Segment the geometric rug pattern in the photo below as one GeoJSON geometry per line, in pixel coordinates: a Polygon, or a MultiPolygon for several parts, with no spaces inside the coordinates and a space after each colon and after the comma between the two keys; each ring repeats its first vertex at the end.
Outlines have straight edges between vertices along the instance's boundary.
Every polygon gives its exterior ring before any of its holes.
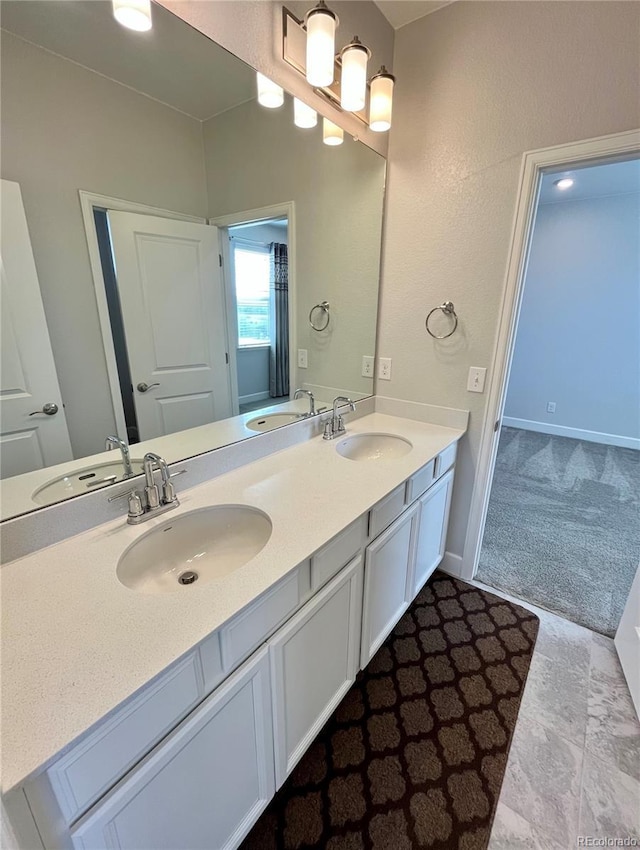
{"type": "Polygon", "coordinates": [[[507,761],[507,757],[539,624],[536,616],[523,608],[436,571],[353,686],[241,846],[245,850],[411,850],[418,847],[439,850],[486,850],[507,761]]]}
{"type": "Polygon", "coordinates": [[[640,559],[640,451],[504,427],[501,433],[477,578],[485,583],[541,606],[602,634],[614,636],[640,559]]]}

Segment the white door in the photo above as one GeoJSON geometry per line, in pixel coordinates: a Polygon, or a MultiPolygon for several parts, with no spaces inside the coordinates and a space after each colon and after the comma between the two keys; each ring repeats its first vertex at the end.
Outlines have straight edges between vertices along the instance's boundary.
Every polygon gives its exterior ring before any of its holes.
{"type": "Polygon", "coordinates": [[[271,700],[267,648],[263,648],[205,700],[200,706],[71,829],[72,846],[78,850],[206,850],[230,850],[237,847],[273,796],[274,782],[271,700]]]}
{"type": "Polygon", "coordinates": [[[414,598],[441,561],[445,553],[446,534],[452,494],[454,470],[450,470],[419,499],[420,508],[419,521],[416,542],[415,568],[412,583],[412,598],[414,598]]]}
{"type": "Polygon", "coordinates": [[[626,678],[638,717],[640,718],[640,566],[636,573],[626,605],[615,636],[615,644],[624,674],[626,678]]]}
{"type": "Polygon", "coordinates": [[[19,183],[1,180],[0,274],[1,282],[0,304],[1,322],[0,384],[1,411],[0,416],[0,477],[4,478],[32,471],[73,459],[67,426],[39,285],[19,183]]]}
{"type": "Polygon", "coordinates": [[[140,441],[206,424],[232,415],[230,379],[226,341],[225,308],[220,266],[217,228],[207,225],[136,214],[110,211],[108,215],[120,301],[123,316],[140,441]]]}
{"type": "Polygon", "coordinates": [[[308,603],[272,639],[270,648],[273,686],[276,788],[280,787],[353,683],[358,669],[362,602],[362,558],[358,557],[308,603]]]}

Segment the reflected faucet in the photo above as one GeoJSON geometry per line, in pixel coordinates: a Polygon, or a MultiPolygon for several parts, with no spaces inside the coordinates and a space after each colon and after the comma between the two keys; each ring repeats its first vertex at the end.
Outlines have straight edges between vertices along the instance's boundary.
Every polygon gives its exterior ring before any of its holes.
{"type": "Polygon", "coordinates": [[[136,474],[133,469],[130,458],[130,452],[128,444],[117,436],[108,436],[105,441],[105,449],[108,451],[116,447],[120,449],[124,468],[124,473],[123,478],[128,479],[136,474]]]}
{"type": "Polygon", "coordinates": [[[308,416],[314,416],[316,411],[315,410],[315,401],[313,393],[311,391],[299,388],[294,391],[294,399],[296,399],[303,395],[309,396],[310,408],[308,416]]]}

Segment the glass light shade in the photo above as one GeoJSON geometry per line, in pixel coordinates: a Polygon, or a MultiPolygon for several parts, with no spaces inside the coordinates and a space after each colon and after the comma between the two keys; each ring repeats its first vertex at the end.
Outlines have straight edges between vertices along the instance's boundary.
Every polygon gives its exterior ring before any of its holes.
{"type": "Polygon", "coordinates": [[[341,72],[341,106],[344,111],[357,112],[363,110],[366,104],[367,68],[369,53],[368,49],[358,41],[356,36],[353,42],[345,47],[341,54],[342,67],[341,72]]]}
{"type": "Polygon", "coordinates": [[[294,123],[297,127],[305,129],[312,128],[317,125],[317,112],[305,103],[297,98],[294,98],[294,123]]]}
{"type": "Polygon", "coordinates": [[[379,132],[383,132],[389,130],[391,125],[393,98],[393,92],[395,80],[393,76],[383,71],[372,78],[370,85],[370,99],[369,126],[372,131],[379,132]]]}
{"type": "Polygon", "coordinates": [[[343,129],[326,118],[323,118],[323,142],[328,145],[333,146],[342,144],[344,139],[344,133],[343,129]]]}
{"type": "Polygon", "coordinates": [[[325,87],[331,85],[334,80],[336,16],[326,8],[317,7],[309,11],[306,22],[307,33],[306,48],[306,78],[309,84],[315,87],[325,87]]]}
{"type": "Polygon", "coordinates": [[[257,84],[258,100],[259,104],[267,108],[277,108],[283,105],[284,101],[284,94],[283,89],[260,72],[256,72],[257,76],[257,84]]]}
{"type": "Polygon", "coordinates": [[[140,32],[151,30],[152,25],[151,8],[151,4],[150,0],[112,0],[113,15],[120,24],[132,30],[140,32]]]}

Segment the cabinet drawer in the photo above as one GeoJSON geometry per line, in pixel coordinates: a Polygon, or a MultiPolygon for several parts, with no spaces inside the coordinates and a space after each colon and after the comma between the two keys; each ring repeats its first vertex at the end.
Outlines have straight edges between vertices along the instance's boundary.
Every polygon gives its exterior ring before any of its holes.
{"type": "Polygon", "coordinates": [[[407,483],[406,504],[410,504],[430,487],[434,479],[435,460],[432,460],[410,478],[407,483]]]}
{"type": "Polygon", "coordinates": [[[375,538],[394,521],[393,520],[401,514],[405,506],[405,484],[402,484],[372,508],[370,512],[369,529],[369,539],[375,538]]]}
{"type": "Polygon", "coordinates": [[[205,687],[199,651],[192,652],[131,701],[58,761],[47,772],[49,783],[67,823],[71,823],[116,782],[160,740],[204,697],[205,687]]]}
{"type": "Polygon", "coordinates": [[[341,570],[352,558],[356,556],[363,546],[366,534],[366,516],[362,516],[334,538],[311,558],[311,587],[314,592],[341,570]]]}
{"type": "Polygon", "coordinates": [[[457,451],[457,442],[451,445],[440,453],[436,458],[435,471],[435,478],[440,478],[455,462],[457,451]]]}
{"type": "Polygon", "coordinates": [[[307,560],[245,609],[221,629],[222,658],[224,670],[228,673],[270,636],[279,625],[296,611],[309,595],[310,583],[310,562],[307,560]]]}

